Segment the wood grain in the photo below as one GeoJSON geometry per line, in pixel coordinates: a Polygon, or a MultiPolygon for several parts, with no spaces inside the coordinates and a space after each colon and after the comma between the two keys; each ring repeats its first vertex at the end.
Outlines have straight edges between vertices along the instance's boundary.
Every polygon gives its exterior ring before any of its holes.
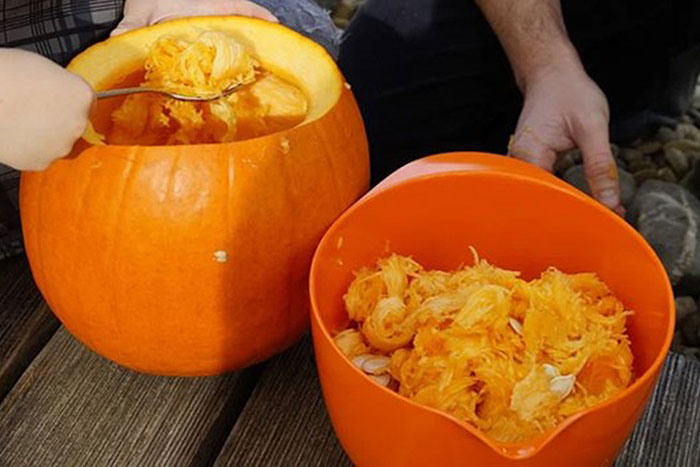
{"type": "Polygon", "coordinates": [[[309,338],[270,362],[230,435],[215,465],[228,466],[346,466],[352,465],[340,446],[329,422],[319,386],[309,338]]]}
{"type": "MultiPolygon", "coordinates": [[[[314,466],[336,466],[351,465],[334,435],[326,413],[316,375],[310,342],[307,341],[273,361],[267,369],[238,420],[217,461],[217,465],[314,466]]],[[[694,467],[700,465],[700,363],[673,353],[669,358],[657,388],[641,422],[619,457],[615,467],[694,467]]]]}
{"type": "Polygon", "coordinates": [[[30,366],[0,406],[0,465],[25,466],[82,465],[96,466],[119,465],[206,465],[213,461],[250,393],[258,376],[257,370],[209,378],[170,378],[144,375],[124,369],[97,356],[61,329],[57,332],[30,366]]]}
{"type": "Polygon", "coordinates": [[[694,358],[671,354],[667,360],[665,367],[647,410],[634,433],[623,450],[616,464],[617,467],[636,467],[640,466],[659,467],[688,467],[700,465],[700,363],[694,358]]]}
{"type": "Polygon", "coordinates": [[[26,258],[23,255],[0,261],[0,401],[6,395],[25,369],[50,338],[58,327],[59,323],[44,303],[33,281],[26,258]]]}

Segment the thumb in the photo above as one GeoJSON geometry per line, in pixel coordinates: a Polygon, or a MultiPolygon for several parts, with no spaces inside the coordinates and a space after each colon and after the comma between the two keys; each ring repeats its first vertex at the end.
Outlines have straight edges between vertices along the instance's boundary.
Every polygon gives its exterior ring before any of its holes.
{"type": "Polygon", "coordinates": [[[224,10],[229,10],[222,13],[226,14],[244,16],[256,18],[278,23],[279,21],[269,10],[259,5],[249,1],[242,1],[238,2],[231,2],[229,6],[224,10]]]}
{"type": "Polygon", "coordinates": [[[145,24],[137,24],[131,21],[124,19],[117,26],[110,34],[110,38],[116,36],[126,32],[132,29],[135,29],[139,27],[145,26],[145,24]]]}
{"type": "Polygon", "coordinates": [[[577,128],[574,135],[577,143],[583,154],[584,172],[593,197],[609,208],[623,215],[624,209],[621,203],[620,188],[618,177],[617,167],[609,145],[609,137],[607,119],[602,119],[594,124],[577,128]]]}

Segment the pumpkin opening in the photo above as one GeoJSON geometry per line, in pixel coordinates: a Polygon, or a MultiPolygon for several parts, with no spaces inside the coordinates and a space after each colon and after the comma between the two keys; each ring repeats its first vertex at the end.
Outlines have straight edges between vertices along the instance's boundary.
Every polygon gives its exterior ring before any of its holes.
{"type": "Polygon", "coordinates": [[[163,145],[221,143],[250,139],[282,131],[320,118],[335,104],[342,90],[342,76],[328,68],[334,64],[320,46],[298,43],[299,39],[293,36],[286,40],[280,40],[279,33],[262,38],[257,27],[254,45],[248,38],[246,29],[229,30],[180,27],[175,31],[165,28],[159,33],[158,28],[136,31],[113,38],[103,44],[115,58],[97,68],[88,64],[90,57],[79,57],[72,68],[99,90],[136,86],[148,86],[188,95],[213,95],[232,85],[243,84],[241,88],[228,97],[205,103],[182,102],[156,94],[141,94],[102,100],[97,103],[85,139],[95,145],[100,141],[112,145],[163,145]]]}

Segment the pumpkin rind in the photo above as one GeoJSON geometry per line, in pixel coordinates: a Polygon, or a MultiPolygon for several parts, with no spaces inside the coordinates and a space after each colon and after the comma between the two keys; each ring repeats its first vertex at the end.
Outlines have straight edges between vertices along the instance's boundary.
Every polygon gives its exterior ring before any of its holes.
{"type": "MultiPolygon", "coordinates": [[[[369,170],[367,142],[358,108],[340,73],[320,46],[281,26],[252,19],[230,17],[177,20],[108,40],[121,40],[125,50],[168,32],[213,28],[241,33],[250,41],[293,41],[300,56],[314,55],[324,75],[311,78],[323,83],[311,97],[312,104],[336,96],[323,112],[318,111],[299,127],[262,137],[233,143],[184,146],[91,146],[79,142],[70,156],[55,162],[47,171],[22,174],[20,203],[26,247],[35,280],[49,305],[70,332],[95,351],[123,365],[145,372],[172,375],[207,375],[240,368],[269,357],[295,342],[307,330],[308,314],[307,276],[313,250],[328,225],[368,188],[369,170]],[[326,86],[329,95],[319,95],[326,86]]],[[[119,65],[121,57],[105,53],[107,45],[99,44],[79,56],[70,67],[96,86],[105,79],[106,58],[119,65]]]]}

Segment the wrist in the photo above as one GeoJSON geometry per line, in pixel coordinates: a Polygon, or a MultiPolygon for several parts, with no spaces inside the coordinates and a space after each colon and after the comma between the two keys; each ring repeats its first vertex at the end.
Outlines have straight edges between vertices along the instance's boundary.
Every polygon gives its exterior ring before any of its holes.
{"type": "Polygon", "coordinates": [[[530,87],[550,76],[574,75],[572,76],[586,75],[584,68],[578,55],[572,44],[568,40],[564,43],[543,47],[539,47],[529,53],[521,54],[517,60],[511,60],[511,62],[517,85],[524,95],[530,87]]]}

